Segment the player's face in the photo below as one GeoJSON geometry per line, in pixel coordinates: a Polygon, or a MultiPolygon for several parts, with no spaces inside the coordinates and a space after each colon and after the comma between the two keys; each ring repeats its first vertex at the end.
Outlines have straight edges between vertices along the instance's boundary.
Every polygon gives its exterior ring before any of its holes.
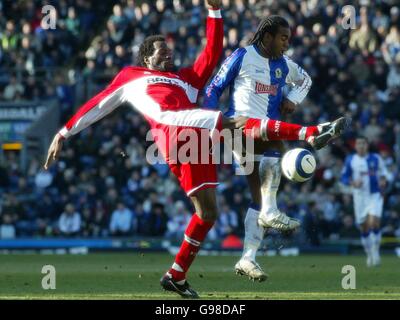
{"type": "Polygon", "coordinates": [[[263,41],[264,48],[267,48],[270,53],[271,59],[276,59],[281,58],[284,53],[288,50],[291,33],[289,28],[279,27],[277,34],[273,37],[273,36],[267,33],[265,35],[263,41]]]}
{"type": "Polygon", "coordinates": [[[366,140],[364,139],[356,139],[355,146],[356,151],[358,155],[364,156],[368,151],[368,144],[366,140]]]}
{"type": "Polygon", "coordinates": [[[163,72],[172,71],[174,67],[173,62],[172,50],[168,47],[166,41],[157,41],[153,43],[155,49],[152,56],[146,58],[145,62],[146,62],[148,68],[152,70],[162,71],[163,72]]]}

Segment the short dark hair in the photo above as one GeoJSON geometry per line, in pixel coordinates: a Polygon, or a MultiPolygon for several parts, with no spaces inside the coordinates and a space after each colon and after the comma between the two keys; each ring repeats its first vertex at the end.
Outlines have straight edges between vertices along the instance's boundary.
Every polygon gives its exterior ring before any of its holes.
{"type": "Polygon", "coordinates": [[[368,143],[369,142],[367,137],[363,135],[360,134],[356,136],[356,140],[360,139],[363,140],[364,140],[368,143]]]}
{"type": "Polygon", "coordinates": [[[138,64],[145,67],[146,65],[145,60],[144,62],[145,57],[149,57],[153,54],[155,49],[153,43],[159,41],[165,41],[165,37],[162,35],[154,35],[147,37],[140,46],[138,56],[138,64]]]}
{"type": "Polygon", "coordinates": [[[280,27],[289,28],[289,24],[287,20],[281,16],[277,15],[272,15],[268,17],[263,19],[258,26],[258,27],[251,40],[249,41],[249,45],[256,44],[260,44],[263,38],[265,33],[267,32],[273,36],[274,38],[278,32],[279,28],[280,27]]]}

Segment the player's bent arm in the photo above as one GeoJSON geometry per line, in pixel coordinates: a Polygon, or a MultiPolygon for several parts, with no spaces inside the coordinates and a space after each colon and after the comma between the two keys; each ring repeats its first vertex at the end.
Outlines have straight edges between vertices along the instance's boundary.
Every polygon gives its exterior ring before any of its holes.
{"type": "Polygon", "coordinates": [[[383,178],[389,183],[391,183],[392,182],[394,177],[393,176],[389,171],[383,160],[381,156],[378,155],[378,160],[379,176],[383,178]]]}
{"type": "Polygon", "coordinates": [[[208,109],[217,109],[219,99],[223,92],[226,88],[232,85],[239,73],[246,50],[243,48],[239,48],[234,51],[230,56],[226,58],[218,72],[214,77],[208,87],[206,88],[205,93],[203,106],[208,109]]]}
{"type": "Polygon", "coordinates": [[[306,71],[290,59],[285,56],[289,70],[288,76],[287,77],[286,82],[293,85],[293,86],[289,91],[285,97],[294,103],[294,104],[298,105],[304,100],[312,86],[312,80],[306,71]]]}

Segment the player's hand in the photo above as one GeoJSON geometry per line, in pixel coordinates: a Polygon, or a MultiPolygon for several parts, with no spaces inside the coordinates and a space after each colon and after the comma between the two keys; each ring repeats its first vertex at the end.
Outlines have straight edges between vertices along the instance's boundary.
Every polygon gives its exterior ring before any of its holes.
{"type": "Polygon", "coordinates": [[[61,135],[57,133],[54,137],[52,142],[48,150],[47,158],[45,163],[44,165],[44,169],[47,170],[52,163],[53,162],[57,160],[59,155],[62,148],[63,141],[64,139],[61,135]]]}
{"type": "Polygon", "coordinates": [[[379,187],[382,189],[380,190],[385,190],[387,186],[387,182],[386,179],[382,178],[380,179],[379,180],[379,187]]]}
{"type": "Polygon", "coordinates": [[[296,108],[296,104],[291,101],[288,99],[284,99],[282,102],[281,107],[280,105],[280,110],[283,115],[290,114],[294,112],[296,108]]]}
{"type": "Polygon", "coordinates": [[[222,0],[206,0],[207,5],[210,7],[215,9],[219,9],[220,8],[222,3],[221,4],[222,0]]]}
{"type": "Polygon", "coordinates": [[[239,116],[234,118],[235,125],[235,129],[242,129],[244,128],[246,123],[249,118],[244,116],[239,116]]]}
{"type": "Polygon", "coordinates": [[[351,185],[355,188],[360,188],[362,185],[362,180],[356,180],[352,182],[351,185]]]}

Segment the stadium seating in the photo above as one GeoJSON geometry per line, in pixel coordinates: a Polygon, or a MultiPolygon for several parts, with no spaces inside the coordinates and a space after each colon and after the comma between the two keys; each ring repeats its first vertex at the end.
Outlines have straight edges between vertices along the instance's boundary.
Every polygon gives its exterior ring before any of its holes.
{"type": "MultiPolygon", "coordinates": [[[[344,30],[340,23],[340,8],[330,1],[297,2],[262,1],[224,0],[225,36],[225,56],[248,41],[260,18],[271,13],[279,13],[288,19],[292,27],[291,50],[287,53],[308,71],[313,80],[313,86],[307,99],[287,121],[309,124],[347,115],[353,119],[352,129],[341,139],[317,153],[318,168],[315,177],[308,183],[296,185],[283,180],[278,202],[280,207],[290,215],[302,220],[302,231],[297,237],[300,242],[317,246],[326,239],[359,237],[354,225],[351,198],[338,182],[344,158],[352,150],[355,134],[362,133],[370,139],[372,149],[381,154],[396,179],[387,189],[383,221],[383,236],[400,236],[400,12],[394,1],[370,1],[364,6],[365,1],[357,1],[357,30],[344,30]]],[[[39,236],[70,236],[99,237],[110,236],[110,221],[118,202],[123,202],[132,216],[132,226],[125,235],[181,237],[192,208],[165,165],[149,166],[145,158],[147,127],[138,114],[127,108],[122,108],[114,114],[67,142],[61,160],[47,173],[41,170],[44,154],[31,158],[25,168],[19,165],[19,152],[2,150],[0,161],[0,238],[39,236]],[[59,220],[68,205],[72,205],[79,217],[79,231],[66,235],[60,231],[59,220]]],[[[168,41],[175,50],[175,64],[182,66],[190,64],[201,49],[206,11],[203,5],[194,5],[199,1],[141,1],[141,6],[132,0],[114,1],[114,5],[77,1],[55,1],[58,14],[57,29],[44,31],[40,26],[41,10],[33,1],[21,2],[0,1],[0,102],[56,100],[60,110],[60,126],[80,103],[102,89],[119,69],[136,61],[139,46],[145,36],[155,33],[167,33],[168,41]]],[[[243,235],[243,219],[250,199],[245,177],[234,176],[234,168],[223,164],[219,172],[221,184],[218,188],[218,199],[224,212],[209,236],[212,240],[224,238],[230,234],[243,235]]],[[[224,94],[223,105],[228,102],[224,94]]]]}

